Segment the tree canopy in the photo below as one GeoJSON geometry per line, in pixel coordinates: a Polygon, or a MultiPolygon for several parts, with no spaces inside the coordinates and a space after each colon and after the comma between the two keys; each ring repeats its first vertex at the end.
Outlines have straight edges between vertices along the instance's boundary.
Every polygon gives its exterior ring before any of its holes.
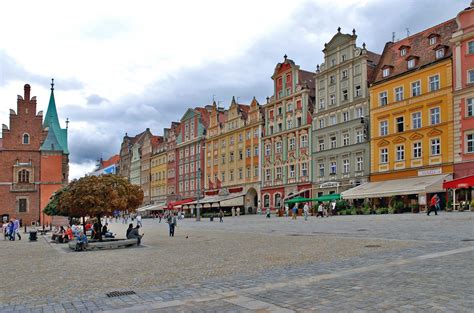
{"type": "Polygon", "coordinates": [[[111,215],[116,210],[127,211],[135,211],[143,201],[143,191],[139,186],[133,185],[121,176],[109,174],[110,175],[92,176],[87,176],[71,182],[65,187],[54,194],[50,201],[43,211],[46,215],[60,215],[72,217],[82,217],[86,216],[99,217],[106,215],[111,215]]]}

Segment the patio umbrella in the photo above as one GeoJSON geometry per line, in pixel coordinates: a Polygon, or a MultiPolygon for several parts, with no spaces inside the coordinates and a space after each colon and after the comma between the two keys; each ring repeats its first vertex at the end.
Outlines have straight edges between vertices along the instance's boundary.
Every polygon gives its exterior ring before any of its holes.
{"type": "Polygon", "coordinates": [[[283,201],[286,203],[290,204],[306,202],[310,201],[310,199],[302,197],[297,197],[283,201]]]}

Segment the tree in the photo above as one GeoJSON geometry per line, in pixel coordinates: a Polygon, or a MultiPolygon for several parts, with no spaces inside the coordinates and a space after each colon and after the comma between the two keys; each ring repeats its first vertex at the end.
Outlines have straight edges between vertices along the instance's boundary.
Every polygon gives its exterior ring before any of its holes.
{"type": "MultiPolygon", "coordinates": [[[[82,217],[84,222],[84,216],[97,217],[100,229],[102,226],[100,220],[103,215],[112,215],[115,210],[127,211],[135,211],[143,200],[143,192],[139,186],[130,184],[127,180],[120,176],[109,174],[110,175],[92,176],[87,176],[73,181],[67,186],[55,194],[42,212],[49,215],[52,213],[72,217],[82,217]]],[[[102,240],[101,233],[99,230],[99,240],[102,240]]]]}

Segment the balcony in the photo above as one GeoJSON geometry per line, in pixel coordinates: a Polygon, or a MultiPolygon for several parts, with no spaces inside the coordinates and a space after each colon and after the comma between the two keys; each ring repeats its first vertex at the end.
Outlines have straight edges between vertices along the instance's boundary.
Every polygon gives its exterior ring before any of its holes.
{"type": "Polygon", "coordinates": [[[36,184],[28,183],[13,183],[11,186],[10,191],[13,192],[36,192],[37,190],[37,186],[36,184]]]}

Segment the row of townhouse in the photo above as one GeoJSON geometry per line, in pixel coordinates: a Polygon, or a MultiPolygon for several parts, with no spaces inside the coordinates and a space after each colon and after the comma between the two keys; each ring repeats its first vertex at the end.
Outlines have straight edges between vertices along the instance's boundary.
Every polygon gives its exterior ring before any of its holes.
{"type": "MultiPolygon", "coordinates": [[[[383,205],[394,196],[403,196],[405,202],[424,204],[431,194],[443,192],[443,182],[474,175],[474,28],[474,9],[472,4],[452,19],[396,42],[388,42],[380,55],[368,50],[365,44],[358,46],[356,31],[345,35],[340,29],[324,47],[324,62],[316,66],[316,72],[305,71],[285,55],[283,61],[276,65],[272,78],[274,88],[273,95],[261,106],[254,97],[250,104],[240,104],[233,98],[227,110],[214,104],[187,110],[179,122],[173,122],[162,136],[153,136],[149,129],[134,137],[125,136],[121,149],[120,174],[128,177],[132,183],[141,185],[145,193],[145,204],[158,203],[195,207],[199,203],[206,207],[240,207],[247,212],[256,212],[257,208],[281,208],[285,199],[296,196],[313,197],[336,193],[347,199],[373,199],[374,204],[383,205]]],[[[472,189],[468,185],[461,196],[472,199],[472,189]]]]}

